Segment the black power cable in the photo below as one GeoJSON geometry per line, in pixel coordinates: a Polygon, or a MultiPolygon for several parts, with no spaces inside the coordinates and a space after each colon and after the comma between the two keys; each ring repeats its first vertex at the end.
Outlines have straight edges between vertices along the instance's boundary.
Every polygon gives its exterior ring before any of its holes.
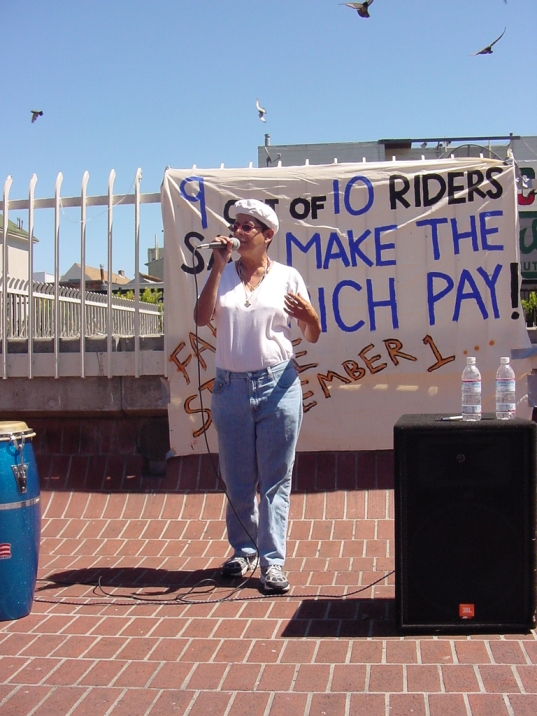
{"type": "MultiPolygon", "coordinates": [[[[251,573],[240,585],[233,589],[232,594],[241,589],[251,580],[260,563],[260,557],[257,543],[248,530],[240,518],[227,491],[227,487],[223,479],[220,470],[220,466],[216,467],[208,442],[207,431],[203,430],[203,435],[207,453],[209,457],[211,465],[216,476],[218,483],[221,487],[229,504],[243,529],[254,547],[256,555],[256,560],[254,568],[251,573]]],[[[196,300],[195,309],[195,343],[197,349],[198,343],[198,324],[197,320],[198,312],[198,304],[199,290],[196,270],[192,264],[195,287],[196,300]]],[[[201,414],[204,415],[204,408],[202,391],[201,386],[201,363],[199,355],[196,349],[198,388],[198,393],[200,401],[201,414]]],[[[192,257],[199,250],[195,249],[192,257]]]]}
{"type": "MultiPolygon", "coordinates": [[[[87,583],[94,586],[93,593],[100,598],[104,596],[108,598],[106,602],[89,602],[96,606],[100,606],[111,603],[117,606],[133,606],[132,602],[140,604],[167,605],[213,604],[230,601],[247,601],[260,600],[275,596],[280,597],[307,599],[329,598],[334,599],[346,599],[367,590],[392,575],[396,570],[392,570],[383,576],[367,585],[350,592],[342,594],[326,594],[322,593],[294,595],[287,593],[275,593],[236,597],[232,597],[247,586],[252,578],[259,564],[260,557],[257,544],[240,518],[230,498],[219,468],[215,464],[208,442],[207,431],[203,430],[203,434],[206,448],[212,468],[229,504],[255,549],[257,558],[255,567],[251,574],[237,586],[227,588],[229,592],[226,596],[210,599],[195,599],[191,598],[193,594],[211,595],[222,585],[217,585],[214,579],[204,579],[189,587],[185,593],[178,595],[173,599],[155,599],[148,595],[137,593],[117,596],[117,598],[132,600],[127,602],[116,601],[115,594],[108,592],[103,588],[100,577],[97,583],[87,583]]],[[[33,601],[54,604],[65,604],[77,606],[88,605],[88,601],[78,602],[67,600],[50,600],[35,596],[33,601]]],[[[201,363],[199,355],[196,351],[197,367],[198,391],[202,415],[204,410],[201,382],[201,363]]],[[[81,582],[60,582],[45,578],[36,581],[58,584],[65,586],[73,586],[81,582]]],[[[196,293],[196,305],[195,312],[197,312],[198,284],[196,271],[192,266],[196,293]]],[[[198,346],[198,324],[195,320],[195,341],[198,346]]]]}
{"type": "MultiPolygon", "coordinates": [[[[93,593],[99,598],[103,596],[110,598],[105,602],[87,602],[91,597],[79,598],[82,600],[76,602],[69,599],[47,599],[35,596],[33,601],[54,604],[64,604],[76,606],[90,605],[99,606],[105,605],[126,606],[133,606],[133,602],[139,604],[187,606],[195,604],[215,604],[223,602],[243,602],[267,599],[273,597],[285,597],[289,599],[313,599],[326,598],[336,600],[343,600],[361,593],[378,584],[393,574],[394,569],[372,582],[345,594],[322,593],[324,592],[295,595],[288,593],[277,593],[250,595],[231,598],[233,594],[242,589],[248,580],[241,585],[229,588],[230,594],[224,597],[213,599],[188,599],[192,595],[197,593],[204,594],[212,594],[219,586],[211,579],[205,579],[192,586],[183,594],[178,595],[172,599],[156,599],[151,595],[140,593],[117,595],[104,589],[100,577],[97,583],[87,583],[94,586],[93,593]],[[198,592],[203,585],[207,585],[208,589],[198,592]],[[124,602],[118,600],[132,600],[124,602]]],[[[36,581],[68,586],[80,585],[80,582],[58,582],[51,579],[44,578],[36,581]]]]}

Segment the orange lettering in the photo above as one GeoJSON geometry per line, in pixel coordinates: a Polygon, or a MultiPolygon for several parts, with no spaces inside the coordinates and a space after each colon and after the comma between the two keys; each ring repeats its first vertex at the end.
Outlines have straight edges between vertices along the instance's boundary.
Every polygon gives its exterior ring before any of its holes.
{"type": "Polygon", "coordinates": [[[211,393],[214,383],[214,378],[213,378],[200,386],[200,390],[199,394],[195,394],[190,396],[185,400],[184,407],[186,413],[190,415],[199,413],[206,417],[201,428],[192,432],[193,436],[197,438],[205,432],[209,428],[212,423],[212,418],[211,409],[203,407],[197,408],[191,408],[192,401],[199,396],[201,401],[201,391],[208,388],[211,393]]]}
{"type": "Polygon", "coordinates": [[[336,378],[345,384],[352,383],[350,379],[329,370],[326,375],[321,374],[317,374],[317,378],[320,384],[324,394],[325,398],[331,397],[330,392],[327,386],[327,383],[332,382],[336,378]]]}
{"type": "Polygon", "coordinates": [[[381,355],[376,355],[368,359],[365,354],[369,351],[374,348],[374,344],[368,344],[358,355],[364,362],[372,375],[385,369],[387,366],[386,362],[376,366],[373,365],[375,361],[381,360],[381,355]]]}
{"type": "Polygon", "coordinates": [[[357,361],[351,360],[345,360],[342,364],[347,374],[355,381],[359,380],[364,377],[366,373],[364,368],[358,365],[357,361]]]}
{"type": "Polygon", "coordinates": [[[402,342],[397,339],[387,339],[383,341],[386,346],[389,356],[393,363],[397,366],[399,362],[398,358],[403,358],[407,360],[413,361],[417,361],[417,357],[401,352],[402,342]]]}
{"type": "Polygon", "coordinates": [[[454,355],[443,358],[430,335],[426,335],[423,340],[423,344],[429,345],[437,361],[434,364],[427,368],[428,373],[438,369],[443,366],[455,360],[456,356],[454,355]]]}
{"type": "Polygon", "coordinates": [[[174,363],[179,371],[184,375],[187,384],[190,384],[190,379],[186,369],[192,358],[192,354],[189,354],[185,361],[181,362],[178,358],[178,354],[185,346],[185,342],[181,342],[169,357],[169,361],[174,363]]]}

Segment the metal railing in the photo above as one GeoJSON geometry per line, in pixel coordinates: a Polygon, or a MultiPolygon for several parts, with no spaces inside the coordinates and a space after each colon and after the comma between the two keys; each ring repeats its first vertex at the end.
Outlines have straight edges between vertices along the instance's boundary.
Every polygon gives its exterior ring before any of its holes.
{"type": "MultiPolygon", "coordinates": [[[[33,282],[32,292],[28,281],[9,278],[7,294],[8,298],[6,327],[8,339],[54,338],[57,324],[60,338],[80,338],[82,334],[82,295],[79,289],[60,286],[58,291],[59,311],[55,310],[55,288],[53,284],[33,282]],[[32,294],[33,310],[30,310],[30,293],[32,294]]],[[[108,324],[108,299],[106,295],[93,292],[86,292],[84,304],[85,312],[85,337],[106,337],[108,324]]],[[[134,336],[136,327],[134,301],[113,295],[111,309],[112,335],[123,337],[134,336]]],[[[163,320],[163,312],[158,305],[142,303],[139,308],[139,333],[141,337],[162,335],[164,331],[163,320]]]]}
{"type": "MultiPolygon", "coordinates": [[[[82,179],[80,196],[61,197],[63,174],[58,174],[53,198],[35,199],[36,175],[32,175],[27,199],[11,200],[9,196],[12,183],[11,175],[6,178],[0,209],[3,214],[1,269],[0,274],[9,278],[1,281],[0,302],[0,328],[2,359],[0,369],[0,376],[5,379],[9,377],[8,339],[28,337],[27,378],[33,378],[33,339],[42,335],[53,340],[54,366],[53,377],[60,378],[60,339],[66,337],[88,337],[99,335],[106,338],[106,376],[113,377],[113,346],[115,337],[128,335],[134,337],[134,367],[130,374],[139,377],[142,371],[140,337],[163,333],[163,318],[158,306],[140,302],[140,204],[160,204],[160,193],[140,194],[142,171],[138,169],[135,176],[133,193],[120,195],[112,193],[116,174],[113,169],[109,175],[107,195],[87,196],[89,173],[85,172],[82,179]],[[134,206],[134,300],[120,299],[113,294],[112,284],[109,279],[106,294],[95,294],[86,292],[86,249],[87,207],[106,206],[107,220],[107,276],[112,277],[113,216],[114,208],[118,204],[134,206]],[[34,276],[34,257],[33,250],[35,219],[35,210],[54,209],[53,243],[54,247],[54,283],[45,285],[28,281],[26,286],[14,285],[10,278],[8,259],[9,210],[28,210],[28,277],[34,276]],[[69,207],[80,207],[80,290],[66,289],[60,285],[60,227],[63,210],[69,207]]],[[[86,350],[80,350],[80,377],[86,376],[86,350]]],[[[167,373],[167,361],[163,361],[163,374],[167,373]]]]}

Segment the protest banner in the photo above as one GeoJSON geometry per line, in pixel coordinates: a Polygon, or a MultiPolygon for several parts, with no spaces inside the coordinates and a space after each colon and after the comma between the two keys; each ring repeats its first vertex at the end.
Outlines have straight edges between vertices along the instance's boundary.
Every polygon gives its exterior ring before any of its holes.
{"type": "MultiPolygon", "coordinates": [[[[323,326],[318,344],[307,344],[295,329],[295,355],[303,387],[304,420],[298,449],[304,451],[391,449],[394,424],[403,413],[460,413],[460,377],[468,355],[475,355],[483,377],[483,411],[494,412],[494,374],[502,356],[530,346],[519,298],[519,244],[514,167],[497,160],[469,158],[413,162],[393,162],[292,167],[165,171],[161,194],[165,234],[166,336],[170,365],[170,443],[176,455],[199,453],[218,449],[210,409],[214,373],[215,327],[211,325],[196,330],[193,313],[196,297],[210,267],[211,251],[194,252],[197,244],[209,242],[218,234],[229,235],[230,208],[238,198],[256,198],[273,206],[280,220],[280,229],[270,247],[270,258],[296,267],[303,276],[323,326]]],[[[517,375],[518,416],[528,417],[526,375],[532,370],[528,359],[512,361],[517,375]]]]}

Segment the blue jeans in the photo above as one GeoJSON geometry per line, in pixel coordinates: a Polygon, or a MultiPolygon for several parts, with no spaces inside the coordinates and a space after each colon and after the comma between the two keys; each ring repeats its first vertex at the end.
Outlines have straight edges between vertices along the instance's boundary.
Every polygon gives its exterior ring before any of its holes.
{"type": "Polygon", "coordinates": [[[226,511],[228,539],[236,555],[251,555],[256,553],[255,542],[258,548],[261,566],[283,565],[285,561],[286,543],[292,474],[296,445],[302,419],[302,391],[295,363],[291,360],[259,371],[240,373],[217,369],[212,394],[212,415],[218,435],[219,457],[220,468],[229,498],[226,511]],[[260,495],[258,506],[257,499],[258,486],[260,495]]]}

